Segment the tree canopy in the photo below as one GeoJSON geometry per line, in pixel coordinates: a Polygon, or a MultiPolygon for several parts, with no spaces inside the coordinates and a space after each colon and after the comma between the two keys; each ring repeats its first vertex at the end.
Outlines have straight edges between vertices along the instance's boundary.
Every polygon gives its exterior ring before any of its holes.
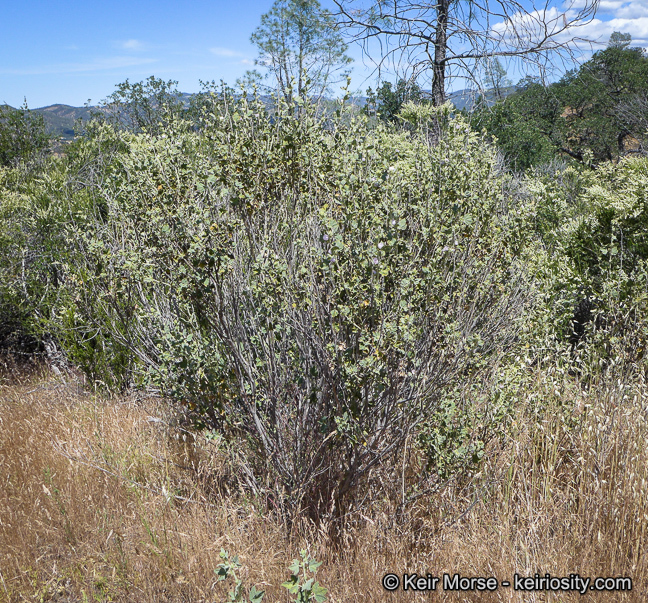
{"type": "Polygon", "coordinates": [[[420,87],[414,82],[409,82],[401,78],[394,87],[390,81],[384,81],[375,92],[370,87],[367,91],[367,103],[363,109],[363,112],[368,115],[374,115],[386,122],[397,122],[399,113],[402,107],[407,101],[411,101],[419,103],[423,101],[423,92],[420,87]]]}
{"type": "Polygon", "coordinates": [[[278,90],[289,103],[292,99],[294,90],[298,95],[320,98],[326,93],[331,85],[346,75],[345,69],[352,61],[346,54],[347,46],[337,29],[335,20],[329,11],[323,10],[318,0],[276,0],[271,9],[261,17],[261,23],[251,36],[251,42],[256,45],[260,53],[256,63],[267,70],[276,80],[278,90]]]}
{"type": "Polygon", "coordinates": [[[517,92],[492,108],[483,107],[473,115],[473,126],[484,127],[497,138],[502,149],[516,167],[521,168],[548,161],[551,156],[561,154],[581,162],[590,160],[597,163],[644,150],[648,125],[648,58],[642,49],[630,47],[631,39],[629,35],[616,32],[611,38],[607,48],[596,53],[578,69],[570,70],[556,83],[546,87],[528,80],[520,84],[517,92]]]}

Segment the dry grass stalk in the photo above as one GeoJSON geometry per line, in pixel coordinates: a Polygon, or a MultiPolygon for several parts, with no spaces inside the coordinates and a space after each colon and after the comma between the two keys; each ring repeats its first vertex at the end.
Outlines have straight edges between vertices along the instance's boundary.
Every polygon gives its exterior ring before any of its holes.
{"type": "MultiPolygon", "coordinates": [[[[399,497],[352,509],[341,547],[332,546],[325,523],[316,531],[306,521],[292,541],[286,537],[284,527],[238,487],[229,455],[204,438],[182,442],[181,431],[164,426],[170,415],[157,400],[99,399],[37,373],[22,378],[14,371],[12,385],[0,385],[0,601],[225,601],[225,589],[214,581],[221,546],[242,558],[244,583],[266,589],[266,601],[289,601],[287,593],[279,585],[288,577],[287,566],[301,547],[323,562],[317,579],[329,589],[329,601],[556,601],[643,601],[648,584],[648,564],[645,553],[648,531],[647,387],[622,381],[581,390],[568,380],[556,383],[542,378],[528,391],[528,405],[503,448],[491,449],[479,475],[463,483],[453,482],[433,498],[421,500],[404,515],[395,513],[399,497]],[[523,593],[501,588],[492,593],[387,593],[380,584],[385,572],[441,575],[445,573],[511,579],[514,573],[595,576],[631,576],[633,593],[569,594],[523,593]]],[[[388,490],[390,475],[386,470],[383,479],[388,490]]]]}

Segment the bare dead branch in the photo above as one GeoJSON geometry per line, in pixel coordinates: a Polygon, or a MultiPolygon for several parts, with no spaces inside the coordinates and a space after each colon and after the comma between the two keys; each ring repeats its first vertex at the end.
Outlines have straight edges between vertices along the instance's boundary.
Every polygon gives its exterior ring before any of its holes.
{"type": "Polygon", "coordinates": [[[600,0],[584,0],[577,9],[573,3],[561,12],[550,0],[529,4],[516,0],[484,0],[480,2],[461,0],[439,0],[435,3],[421,3],[414,0],[333,0],[338,8],[337,16],[340,24],[348,29],[351,40],[362,45],[364,55],[375,58],[378,71],[391,65],[405,66],[410,78],[431,74],[433,102],[437,105],[444,104],[446,97],[447,80],[456,77],[465,77],[474,81],[476,68],[480,61],[501,57],[515,60],[542,72],[554,61],[568,62],[573,60],[580,44],[590,42],[578,34],[578,29],[592,21],[600,0]]]}

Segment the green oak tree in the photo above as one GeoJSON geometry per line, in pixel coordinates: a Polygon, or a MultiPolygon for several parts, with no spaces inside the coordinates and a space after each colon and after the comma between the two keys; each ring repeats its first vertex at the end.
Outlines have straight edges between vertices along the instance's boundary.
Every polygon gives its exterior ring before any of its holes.
{"type": "Polygon", "coordinates": [[[420,87],[414,82],[409,82],[404,79],[400,79],[394,87],[391,82],[386,81],[374,92],[370,87],[367,91],[367,103],[363,109],[364,113],[371,116],[375,115],[383,121],[388,122],[397,122],[399,113],[404,103],[411,101],[418,103],[424,101],[423,92],[420,87]]]}
{"type": "Polygon", "coordinates": [[[630,46],[630,35],[617,32],[611,36],[609,47],[596,53],[578,69],[567,72],[560,81],[546,87],[528,80],[518,85],[518,91],[494,107],[481,106],[472,116],[472,124],[478,128],[484,128],[498,139],[501,148],[513,166],[520,169],[546,162],[553,156],[560,155],[574,159],[581,163],[609,161],[630,153],[643,153],[645,148],[648,122],[646,110],[648,106],[648,59],[642,49],[630,46]]]}

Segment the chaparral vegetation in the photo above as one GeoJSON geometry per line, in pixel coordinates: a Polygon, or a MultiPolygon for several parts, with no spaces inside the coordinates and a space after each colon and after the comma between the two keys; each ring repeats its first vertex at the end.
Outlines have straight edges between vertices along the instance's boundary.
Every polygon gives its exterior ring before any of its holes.
{"type": "MultiPolygon", "coordinates": [[[[631,577],[633,591],[598,594],[611,600],[641,601],[648,586],[648,386],[648,159],[644,154],[646,61],[642,53],[618,43],[548,90],[533,82],[489,108],[480,104],[471,116],[426,102],[420,90],[394,105],[390,85],[379,90],[376,111],[360,111],[346,98],[324,111],[299,89],[269,97],[209,85],[187,105],[167,81],[125,82],[61,154],[49,154],[43,125],[25,109],[0,113],[0,343],[5,351],[0,386],[0,601],[391,601],[397,598],[381,585],[386,573],[465,576],[472,585],[524,575],[631,577]],[[583,93],[594,94],[589,77],[602,89],[627,77],[634,84],[601,107],[583,93]],[[523,105],[534,108],[524,126],[534,131],[530,139],[517,126],[523,105]]],[[[493,591],[406,593],[413,600],[501,601],[580,600],[579,592],[525,593],[501,586],[493,591]]]]}

